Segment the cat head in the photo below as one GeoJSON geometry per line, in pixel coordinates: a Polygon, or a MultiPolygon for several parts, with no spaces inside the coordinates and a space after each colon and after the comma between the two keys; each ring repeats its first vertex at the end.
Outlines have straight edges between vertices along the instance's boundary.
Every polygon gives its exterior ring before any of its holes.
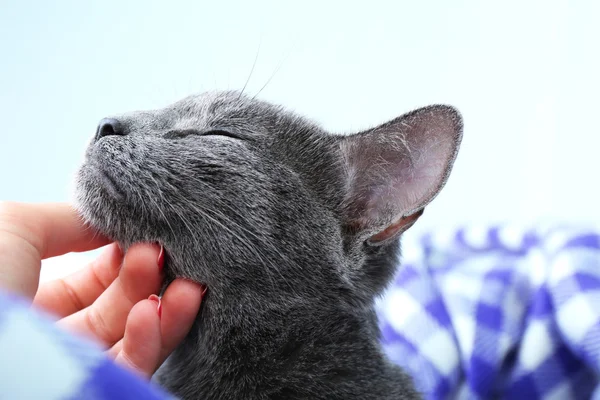
{"type": "Polygon", "coordinates": [[[309,121],[280,107],[246,97],[237,92],[214,92],[186,98],[163,109],[126,114],[102,120],[87,150],[85,161],[77,176],[76,205],[87,222],[125,247],[140,241],[163,243],[168,256],[167,273],[203,282],[213,289],[237,288],[238,292],[255,291],[265,294],[284,289],[289,291],[329,289],[367,298],[381,291],[393,273],[398,237],[416,221],[425,207],[439,192],[447,180],[458,150],[462,135],[462,118],[453,107],[438,105],[418,109],[372,129],[348,135],[334,135],[309,121]]]}

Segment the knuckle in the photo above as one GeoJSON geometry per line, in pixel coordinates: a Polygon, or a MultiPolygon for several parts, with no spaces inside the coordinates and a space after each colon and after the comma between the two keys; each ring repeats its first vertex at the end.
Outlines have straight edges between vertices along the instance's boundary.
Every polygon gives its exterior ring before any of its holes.
{"type": "Polygon", "coordinates": [[[14,238],[33,247],[40,255],[44,253],[44,242],[43,237],[36,223],[31,216],[31,211],[26,204],[14,202],[2,201],[0,204],[0,235],[3,237],[14,238]]]}
{"type": "Polygon", "coordinates": [[[58,280],[63,292],[66,294],[74,309],[78,310],[82,310],[84,307],[84,303],[78,295],[76,291],[71,284],[70,284],[60,277],[58,280]]]}
{"type": "Polygon", "coordinates": [[[88,267],[90,271],[90,281],[94,282],[95,285],[100,288],[104,291],[109,287],[114,280],[107,276],[102,270],[103,266],[99,263],[98,259],[94,259],[89,263],[88,267]]]}
{"type": "Polygon", "coordinates": [[[106,344],[110,346],[117,341],[112,332],[106,321],[99,310],[95,307],[90,307],[85,314],[86,323],[91,331],[95,336],[106,344]]]}

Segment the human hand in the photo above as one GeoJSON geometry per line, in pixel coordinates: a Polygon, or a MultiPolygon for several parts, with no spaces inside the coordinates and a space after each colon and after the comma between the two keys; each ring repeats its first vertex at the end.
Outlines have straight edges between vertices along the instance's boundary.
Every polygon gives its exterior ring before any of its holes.
{"type": "Polygon", "coordinates": [[[60,317],[58,325],[70,331],[94,337],[108,348],[107,352],[117,363],[150,377],[187,334],[199,310],[204,289],[198,284],[180,279],[171,283],[160,300],[156,295],[162,284],[162,251],[157,245],[139,244],[132,246],[124,256],[115,242],[109,245],[109,240],[97,234],[84,225],[75,211],[67,204],[43,204],[39,205],[12,203],[0,204],[0,288],[23,295],[33,300],[33,304],[60,317]],[[38,287],[42,259],[73,252],[88,251],[108,244],[105,251],[87,267],[65,278],[48,282],[38,287]]]}

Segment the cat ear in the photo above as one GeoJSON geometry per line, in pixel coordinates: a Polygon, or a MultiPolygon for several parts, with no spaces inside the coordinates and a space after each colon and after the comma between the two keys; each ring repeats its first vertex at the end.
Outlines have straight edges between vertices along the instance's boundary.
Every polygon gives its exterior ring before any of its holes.
{"type": "Polygon", "coordinates": [[[347,188],[344,210],[347,225],[352,231],[370,236],[369,242],[373,244],[381,243],[397,236],[411,226],[422,213],[424,208],[440,191],[448,178],[462,138],[462,119],[458,111],[452,107],[443,105],[434,105],[413,111],[373,129],[343,138],[341,147],[347,174],[347,188]]]}

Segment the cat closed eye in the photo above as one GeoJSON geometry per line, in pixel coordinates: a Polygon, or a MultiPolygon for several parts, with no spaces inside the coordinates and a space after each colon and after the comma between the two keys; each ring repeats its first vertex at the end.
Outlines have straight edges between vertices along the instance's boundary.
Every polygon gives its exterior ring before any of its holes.
{"type": "Polygon", "coordinates": [[[164,137],[168,139],[181,139],[192,135],[199,136],[218,136],[227,137],[235,139],[242,140],[241,137],[228,131],[220,129],[211,130],[207,131],[200,131],[192,129],[183,129],[181,130],[172,130],[166,133],[164,137]]]}

